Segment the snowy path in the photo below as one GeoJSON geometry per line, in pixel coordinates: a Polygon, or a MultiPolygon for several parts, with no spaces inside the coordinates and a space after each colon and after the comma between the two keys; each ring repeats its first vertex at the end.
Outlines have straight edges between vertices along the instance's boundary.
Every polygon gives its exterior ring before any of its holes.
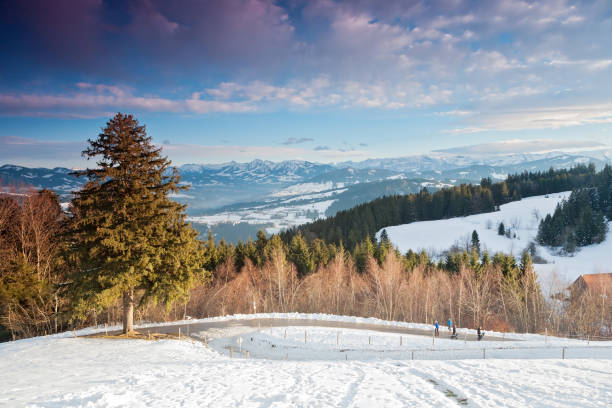
{"type": "MultiPolygon", "coordinates": [[[[433,326],[421,325],[426,327],[407,327],[396,325],[384,325],[372,323],[346,321],[338,320],[314,320],[307,318],[250,318],[248,319],[235,319],[223,321],[187,321],[181,324],[159,325],[147,325],[145,330],[160,333],[172,333],[177,334],[180,327],[182,335],[189,335],[197,339],[201,339],[203,335],[210,331],[223,330],[234,328],[243,332],[257,331],[262,328],[308,326],[365,330],[387,333],[407,334],[425,336],[431,339],[433,332],[433,326]]],[[[477,335],[471,331],[462,330],[460,336],[461,340],[472,341],[477,341],[477,335]]],[[[484,336],[483,341],[508,341],[503,336],[484,336]]],[[[439,338],[450,338],[450,332],[441,326],[439,338]]],[[[113,333],[119,334],[120,330],[113,333]]]]}

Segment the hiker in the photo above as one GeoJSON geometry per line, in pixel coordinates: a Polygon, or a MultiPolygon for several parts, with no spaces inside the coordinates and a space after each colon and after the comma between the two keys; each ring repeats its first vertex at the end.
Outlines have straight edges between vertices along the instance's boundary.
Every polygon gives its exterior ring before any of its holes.
{"type": "Polygon", "coordinates": [[[439,335],[439,322],[436,320],[434,324],[435,328],[435,336],[438,337],[439,335]]]}
{"type": "Polygon", "coordinates": [[[455,339],[457,338],[456,327],[453,323],[452,328],[452,330],[451,339],[455,339]]]}
{"type": "Polygon", "coordinates": [[[478,340],[481,341],[485,334],[481,327],[479,325],[477,332],[478,340]]]}
{"type": "Polygon", "coordinates": [[[450,317],[449,316],[447,323],[448,327],[448,331],[451,331],[452,323],[452,321],[450,317]]]}

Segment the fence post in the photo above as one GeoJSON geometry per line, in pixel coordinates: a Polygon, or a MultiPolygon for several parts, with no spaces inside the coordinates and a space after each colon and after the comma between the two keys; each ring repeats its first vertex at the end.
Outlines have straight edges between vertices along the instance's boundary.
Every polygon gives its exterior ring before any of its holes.
{"type": "Polygon", "coordinates": [[[108,336],[108,332],[107,323],[105,323],[105,335],[108,336]]]}
{"type": "Polygon", "coordinates": [[[178,331],[178,338],[180,341],[181,337],[181,329],[179,326],[178,331]]]}
{"type": "Polygon", "coordinates": [[[306,344],[307,340],[307,332],[305,329],[304,336],[304,341],[306,344]]]}
{"type": "Polygon", "coordinates": [[[229,352],[230,358],[233,358],[233,350],[231,346],[229,348],[229,352]]]}
{"type": "Polygon", "coordinates": [[[369,345],[371,345],[371,336],[369,336],[369,345]]]}
{"type": "Polygon", "coordinates": [[[338,347],[339,344],[339,336],[340,332],[337,332],[337,338],[336,341],[337,339],[336,343],[338,347]]]}
{"type": "Polygon", "coordinates": [[[400,346],[402,346],[402,336],[400,336],[400,346]]]}
{"type": "Polygon", "coordinates": [[[547,344],[547,328],[545,328],[545,344],[547,344]]]}
{"type": "Polygon", "coordinates": [[[246,359],[249,359],[249,352],[247,349],[246,354],[246,359]]]}
{"type": "Polygon", "coordinates": [[[487,349],[483,348],[483,359],[486,359],[486,350],[487,349]]]}
{"type": "Polygon", "coordinates": [[[285,340],[287,337],[287,330],[285,327],[284,336],[285,340]]]}
{"type": "Polygon", "coordinates": [[[412,350],[411,353],[411,360],[414,360],[414,350],[412,350]]]}
{"type": "Polygon", "coordinates": [[[563,347],[562,350],[562,358],[564,361],[565,357],[565,347],[563,347]]]}

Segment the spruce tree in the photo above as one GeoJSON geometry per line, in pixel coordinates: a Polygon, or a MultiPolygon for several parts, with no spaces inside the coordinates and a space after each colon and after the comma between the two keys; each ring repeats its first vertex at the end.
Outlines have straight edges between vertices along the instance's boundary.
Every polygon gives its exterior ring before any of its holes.
{"type": "Polygon", "coordinates": [[[144,127],[133,116],[118,113],[108,123],[95,140],[88,140],[89,146],[82,154],[89,159],[97,158],[97,168],[76,172],[76,176],[86,176],[89,180],[82,190],[75,193],[70,228],[69,258],[76,264],[72,285],[75,317],[83,317],[92,309],[108,306],[121,297],[123,301],[123,332],[133,332],[133,315],[136,298],[142,304],[148,301],[165,303],[167,307],[177,300],[186,301],[189,289],[202,260],[202,251],[196,238],[197,233],[185,220],[185,206],[171,200],[168,195],[182,189],[176,169],[170,170],[170,161],[161,154],[161,149],[154,146],[144,127]]]}
{"type": "Polygon", "coordinates": [[[294,236],[289,247],[288,258],[295,265],[300,278],[304,277],[311,273],[314,269],[315,264],[310,252],[308,244],[300,232],[294,236]]]}
{"type": "Polygon", "coordinates": [[[480,243],[479,236],[476,230],[473,230],[471,238],[471,243],[472,249],[476,251],[476,253],[480,254],[480,243]]]}

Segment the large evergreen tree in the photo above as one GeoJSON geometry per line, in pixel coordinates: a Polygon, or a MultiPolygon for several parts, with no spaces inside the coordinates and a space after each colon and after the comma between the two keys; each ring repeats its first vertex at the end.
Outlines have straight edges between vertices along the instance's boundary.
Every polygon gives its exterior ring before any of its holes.
{"type": "Polygon", "coordinates": [[[132,116],[119,113],[109,121],[96,140],[88,140],[89,146],[82,154],[89,159],[96,158],[98,167],[75,173],[88,178],[88,182],[82,190],[77,192],[73,201],[73,216],[70,227],[69,257],[77,266],[73,279],[74,309],[77,317],[83,316],[90,310],[107,306],[119,298],[123,298],[123,333],[132,332],[135,301],[139,297],[141,304],[149,300],[170,305],[175,301],[187,299],[189,289],[202,258],[196,231],[185,221],[184,206],[169,199],[169,193],[180,191],[178,172],[170,169],[171,162],[161,154],[161,149],[154,146],[144,127],[132,116]]]}

